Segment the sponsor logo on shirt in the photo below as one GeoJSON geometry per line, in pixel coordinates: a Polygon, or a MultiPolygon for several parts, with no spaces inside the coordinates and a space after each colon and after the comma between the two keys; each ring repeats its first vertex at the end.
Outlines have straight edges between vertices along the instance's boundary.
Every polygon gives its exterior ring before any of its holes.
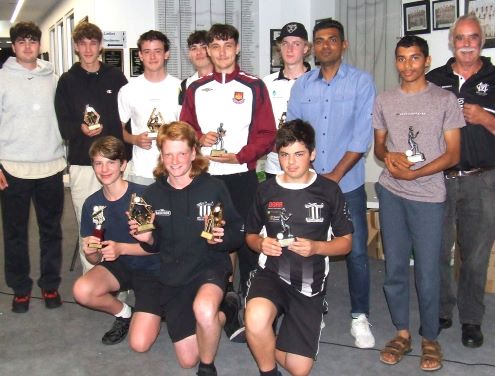
{"type": "Polygon", "coordinates": [[[171,212],[170,210],[162,209],[156,209],[155,211],[155,215],[158,216],[171,216],[171,212]]]}
{"type": "Polygon", "coordinates": [[[208,92],[214,90],[211,88],[208,87],[201,89],[201,91],[208,92]]]}
{"type": "Polygon", "coordinates": [[[308,211],[308,215],[305,219],[307,223],[311,223],[322,222],[325,220],[322,216],[322,209],[324,206],[323,204],[313,203],[308,203],[304,205],[306,206],[305,207],[308,211]]]}
{"type": "Polygon", "coordinates": [[[399,112],[401,113],[396,113],[397,116],[424,116],[427,114],[424,112],[399,112]]]}
{"type": "Polygon", "coordinates": [[[244,103],[245,100],[243,96],[243,92],[236,92],[234,93],[233,102],[237,104],[241,104],[244,103]]]}
{"type": "Polygon", "coordinates": [[[113,91],[111,89],[107,89],[106,92],[108,94],[112,94],[113,91]]]}
{"type": "Polygon", "coordinates": [[[489,86],[487,83],[479,82],[476,87],[477,91],[476,92],[477,95],[486,96],[487,94],[488,88],[489,90],[489,86]]]}

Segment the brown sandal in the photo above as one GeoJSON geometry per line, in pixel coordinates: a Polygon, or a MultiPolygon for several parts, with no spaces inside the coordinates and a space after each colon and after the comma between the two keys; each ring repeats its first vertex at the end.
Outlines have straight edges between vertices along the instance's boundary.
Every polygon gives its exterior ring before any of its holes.
{"type": "Polygon", "coordinates": [[[386,364],[394,365],[401,361],[403,356],[408,353],[412,351],[411,344],[411,337],[407,338],[399,336],[397,336],[391,340],[386,344],[384,349],[380,353],[380,361],[386,364]],[[392,361],[388,360],[383,357],[385,355],[390,355],[393,359],[392,361]]]}
{"type": "Polygon", "coordinates": [[[420,362],[420,366],[421,370],[426,371],[436,371],[442,368],[442,364],[443,356],[441,351],[441,347],[438,341],[431,341],[423,339],[422,344],[422,354],[420,362]],[[427,367],[425,363],[433,364],[433,367],[427,367]]]}

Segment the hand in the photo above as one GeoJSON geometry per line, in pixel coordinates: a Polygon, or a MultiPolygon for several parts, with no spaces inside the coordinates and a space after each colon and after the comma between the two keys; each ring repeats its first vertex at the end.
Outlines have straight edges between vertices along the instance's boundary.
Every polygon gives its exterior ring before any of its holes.
{"type": "MultiPolygon", "coordinates": [[[[135,220],[131,219],[128,222],[130,230],[129,233],[133,237],[140,242],[146,243],[151,245],[154,243],[153,232],[151,231],[146,232],[139,234],[137,234],[138,229],[139,225],[135,220]]],[[[154,223],[155,213],[152,213],[151,219],[151,223],[154,223]]],[[[126,214],[129,218],[129,212],[126,212],[126,214]]]]}
{"type": "Polygon", "coordinates": [[[98,253],[100,249],[93,247],[89,247],[90,244],[101,244],[101,242],[99,238],[94,236],[90,236],[83,238],[83,251],[86,256],[92,256],[98,253]]]}
{"type": "Polygon", "coordinates": [[[209,156],[208,158],[213,161],[215,162],[233,164],[239,164],[239,162],[237,159],[236,155],[233,153],[225,153],[225,154],[218,156],[212,157],[214,156],[209,156]]]}
{"type": "Polygon", "coordinates": [[[144,132],[140,134],[134,136],[135,145],[143,149],[149,150],[152,146],[152,138],[148,137],[148,132],[144,132]]]}
{"type": "Polygon", "coordinates": [[[335,182],[335,183],[339,183],[342,177],[343,176],[338,176],[337,173],[333,172],[328,173],[324,174],[323,173],[323,178],[324,177],[335,182]]]}
{"type": "Polygon", "coordinates": [[[388,170],[392,176],[393,177],[397,179],[404,180],[412,180],[416,179],[416,172],[408,167],[403,166],[403,165],[396,162],[395,165],[392,163],[391,159],[386,156],[384,159],[385,165],[388,170]]]}
{"type": "Polygon", "coordinates": [[[466,103],[463,107],[463,112],[465,120],[467,123],[479,125],[480,124],[482,125],[490,122],[493,115],[492,115],[487,111],[480,106],[476,104],[472,104],[466,103]]]}
{"type": "Polygon", "coordinates": [[[108,241],[104,241],[100,244],[104,247],[100,250],[102,254],[102,261],[113,261],[117,259],[121,254],[119,243],[110,240],[108,241]]]}
{"type": "Polygon", "coordinates": [[[207,133],[202,135],[199,140],[201,146],[211,147],[212,146],[217,143],[218,138],[218,134],[215,132],[209,132],[207,133]]]}
{"type": "Polygon", "coordinates": [[[405,153],[395,152],[389,152],[385,154],[384,160],[388,159],[393,166],[397,166],[409,169],[410,167],[414,165],[414,163],[409,161],[406,156],[405,153]]]}
{"type": "Polygon", "coordinates": [[[81,125],[81,129],[82,133],[89,137],[94,137],[100,134],[102,134],[101,133],[103,129],[103,125],[101,124],[99,125],[101,126],[93,130],[90,130],[87,124],[83,123],[81,125]]]}
{"type": "Polygon", "coordinates": [[[260,248],[261,252],[267,256],[272,256],[277,257],[282,255],[282,248],[279,243],[277,239],[266,237],[261,239],[260,248]]]}
{"type": "Polygon", "coordinates": [[[0,190],[3,190],[8,187],[8,183],[6,178],[2,170],[0,170],[0,190]]]}
{"type": "Polygon", "coordinates": [[[313,255],[316,254],[315,248],[314,241],[308,239],[296,237],[295,241],[291,244],[288,247],[289,250],[300,255],[304,257],[308,257],[313,255]]]}
{"type": "Polygon", "coordinates": [[[223,227],[213,227],[212,230],[213,239],[206,241],[210,244],[214,244],[223,243],[224,229],[223,227]]]}

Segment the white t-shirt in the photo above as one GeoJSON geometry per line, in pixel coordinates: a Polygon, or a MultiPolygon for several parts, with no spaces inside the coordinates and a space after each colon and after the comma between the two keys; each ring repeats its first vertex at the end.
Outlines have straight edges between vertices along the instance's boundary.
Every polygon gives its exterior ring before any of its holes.
{"type": "MultiPolygon", "coordinates": [[[[159,82],[150,82],[142,75],[131,81],[120,89],[118,96],[118,106],[120,119],[124,124],[131,119],[131,124],[132,134],[140,134],[148,130],[147,123],[152,112],[156,107],[156,111],[160,113],[165,123],[168,123],[179,119],[180,109],[178,101],[181,81],[177,78],[167,74],[166,78],[159,82]]],[[[153,178],[153,169],[156,167],[159,154],[154,139],[150,150],[143,149],[136,145],[133,146],[133,162],[135,175],[147,178],[153,178]]]]}

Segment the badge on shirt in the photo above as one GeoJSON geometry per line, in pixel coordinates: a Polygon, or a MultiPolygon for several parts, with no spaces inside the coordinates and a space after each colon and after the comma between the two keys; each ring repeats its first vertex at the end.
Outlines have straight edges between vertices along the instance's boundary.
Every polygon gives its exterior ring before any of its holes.
{"type": "Polygon", "coordinates": [[[243,92],[235,92],[234,95],[233,102],[237,104],[241,104],[245,102],[244,101],[243,92]]]}

